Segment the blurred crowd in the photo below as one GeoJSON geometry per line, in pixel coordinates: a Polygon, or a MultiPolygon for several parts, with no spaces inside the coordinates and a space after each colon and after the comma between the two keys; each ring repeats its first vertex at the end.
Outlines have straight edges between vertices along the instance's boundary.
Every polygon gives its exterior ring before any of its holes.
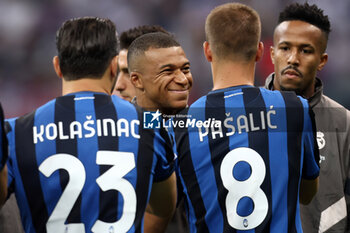
{"type": "MultiPolygon", "coordinates": [[[[27,1],[23,0],[1,0],[0,5],[0,98],[7,118],[17,116],[31,111],[61,93],[59,78],[55,75],[52,65],[52,57],[56,55],[55,40],[56,31],[63,22],[70,18],[85,16],[109,17],[116,25],[119,33],[132,27],[145,24],[158,24],[174,34],[183,47],[191,63],[191,69],[194,81],[190,102],[205,94],[211,89],[212,85],[209,63],[205,61],[202,50],[202,45],[205,39],[204,30],[205,18],[213,7],[229,1],[221,0],[147,0],[106,0],[102,1],[84,0],[27,1]]],[[[325,68],[318,76],[323,80],[325,87],[325,94],[337,101],[349,109],[350,101],[348,90],[350,86],[350,67],[348,63],[350,59],[350,48],[347,41],[350,36],[350,28],[348,24],[350,20],[350,0],[337,0],[335,5],[334,1],[324,0],[309,0],[308,3],[316,3],[330,18],[332,31],[330,35],[327,51],[329,59],[325,68]]],[[[276,0],[246,0],[241,2],[251,6],[259,12],[262,22],[262,40],[265,46],[264,59],[257,64],[256,85],[263,85],[265,79],[273,70],[269,53],[269,49],[272,44],[273,28],[277,25],[278,12],[288,3],[306,1],[276,0]]]]}

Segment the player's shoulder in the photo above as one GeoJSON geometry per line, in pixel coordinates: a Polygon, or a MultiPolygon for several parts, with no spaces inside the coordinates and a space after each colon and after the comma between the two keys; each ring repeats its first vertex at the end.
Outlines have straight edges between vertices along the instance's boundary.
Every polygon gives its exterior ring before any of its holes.
{"type": "MultiPolygon", "coordinates": [[[[321,108],[322,109],[323,109],[324,116],[326,115],[334,121],[339,122],[350,122],[350,111],[342,105],[329,97],[325,95],[322,95],[321,100],[318,104],[315,105],[315,111],[319,112],[321,108]]],[[[347,124],[347,127],[350,127],[349,124],[347,124]]]]}
{"type": "Polygon", "coordinates": [[[4,123],[5,121],[4,127],[5,125],[4,129],[5,127],[5,132],[8,133],[12,131],[14,127],[15,123],[18,118],[19,117],[15,117],[6,119],[5,120],[4,123]]]}
{"type": "Polygon", "coordinates": [[[287,106],[297,106],[301,103],[304,108],[309,108],[308,100],[298,95],[293,91],[288,91],[270,90],[266,89],[263,87],[259,87],[260,91],[263,96],[272,100],[278,102],[279,100],[283,100],[284,104],[287,106]]]}
{"type": "Polygon", "coordinates": [[[337,108],[342,109],[346,109],[348,112],[349,110],[345,108],[345,107],[336,101],[325,95],[322,95],[321,100],[322,106],[324,107],[337,108]]]}
{"type": "Polygon", "coordinates": [[[272,97],[289,98],[296,99],[297,97],[297,96],[294,91],[285,91],[273,90],[269,90],[263,87],[259,87],[261,94],[267,95],[272,97]]]}
{"type": "Polygon", "coordinates": [[[206,99],[207,99],[207,95],[205,95],[199,98],[190,105],[191,108],[202,107],[206,106],[205,105],[206,99]]]}
{"type": "Polygon", "coordinates": [[[263,87],[256,87],[260,90],[261,94],[263,94],[271,96],[281,96],[281,91],[274,90],[270,90],[263,87]]]}
{"type": "Polygon", "coordinates": [[[111,96],[110,96],[113,103],[117,106],[123,108],[132,109],[136,109],[140,110],[139,109],[135,104],[130,103],[130,102],[120,98],[120,97],[113,95],[111,96]]]}
{"type": "Polygon", "coordinates": [[[46,112],[48,107],[49,107],[54,104],[56,99],[53,99],[41,106],[32,111],[20,116],[5,119],[5,126],[6,132],[8,132],[12,130],[15,126],[16,122],[19,120],[24,123],[29,121],[30,119],[32,120],[37,113],[38,112],[46,112]]]}

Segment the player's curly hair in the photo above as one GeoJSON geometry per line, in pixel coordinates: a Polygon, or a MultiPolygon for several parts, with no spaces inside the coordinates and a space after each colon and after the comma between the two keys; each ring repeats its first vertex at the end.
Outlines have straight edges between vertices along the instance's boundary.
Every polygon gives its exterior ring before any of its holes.
{"type": "Polygon", "coordinates": [[[285,21],[296,20],[300,20],[311,24],[319,28],[320,30],[324,32],[327,39],[328,41],[328,36],[331,30],[331,27],[329,19],[327,15],[324,15],[324,11],[314,4],[312,5],[307,4],[309,3],[300,4],[298,3],[294,3],[289,5],[281,12],[279,16],[278,23],[279,24],[285,21]]]}

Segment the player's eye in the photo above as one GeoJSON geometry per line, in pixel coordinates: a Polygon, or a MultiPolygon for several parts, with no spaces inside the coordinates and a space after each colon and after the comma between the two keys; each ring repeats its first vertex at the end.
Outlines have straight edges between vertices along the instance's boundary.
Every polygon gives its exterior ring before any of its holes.
{"type": "Polygon", "coordinates": [[[184,73],[189,73],[190,71],[190,67],[188,66],[184,67],[182,69],[183,74],[184,73]]]}
{"type": "Polygon", "coordinates": [[[168,69],[164,69],[160,72],[163,73],[170,73],[174,70],[170,68],[166,68],[168,69]]]}
{"type": "Polygon", "coordinates": [[[302,52],[306,54],[310,54],[314,52],[313,51],[312,49],[303,49],[302,52]]]}
{"type": "Polygon", "coordinates": [[[289,49],[289,47],[287,46],[280,46],[279,49],[283,51],[288,51],[289,49]]]}

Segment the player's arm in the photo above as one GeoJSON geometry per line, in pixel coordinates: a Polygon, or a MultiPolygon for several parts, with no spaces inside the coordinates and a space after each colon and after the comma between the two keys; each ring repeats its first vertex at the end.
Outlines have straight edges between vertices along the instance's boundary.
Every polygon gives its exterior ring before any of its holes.
{"type": "Polygon", "coordinates": [[[299,202],[302,204],[306,205],[310,203],[316,194],[318,189],[319,179],[318,180],[319,172],[319,159],[320,161],[319,151],[316,139],[316,129],[315,118],[314,113],[311,108],[305,108],[305,113],[304,129],[305,133],[304,144],[304,159],[302,177],[300,185],[299,202]]]}
{"type": "Polygon", "coordinates": [[[309,204],[315,195],[317,193],[319,180],[318,177],[317,178],[312,180],[304,179],[301,180],[300,188],[300,192],[299,199],[300,203],[305,205],[309,204]]]}
{"type": "Polygon", "coordinates": [[[166,228],[174,213],[176,205],[176,182],[175,173],[171,173],[173,174],[167,179],[163,181],[153,183],[151,194],[148,206],[147,205],[144,220],[144,233],[156,233],[165,232],[166,228]]]}
{"type": "Polygon", "coordinates": [[[7,166],[5,165],[0,172],[0,207],[2,207],[2,206],[6,200],[7,194],[7,166]]]}

